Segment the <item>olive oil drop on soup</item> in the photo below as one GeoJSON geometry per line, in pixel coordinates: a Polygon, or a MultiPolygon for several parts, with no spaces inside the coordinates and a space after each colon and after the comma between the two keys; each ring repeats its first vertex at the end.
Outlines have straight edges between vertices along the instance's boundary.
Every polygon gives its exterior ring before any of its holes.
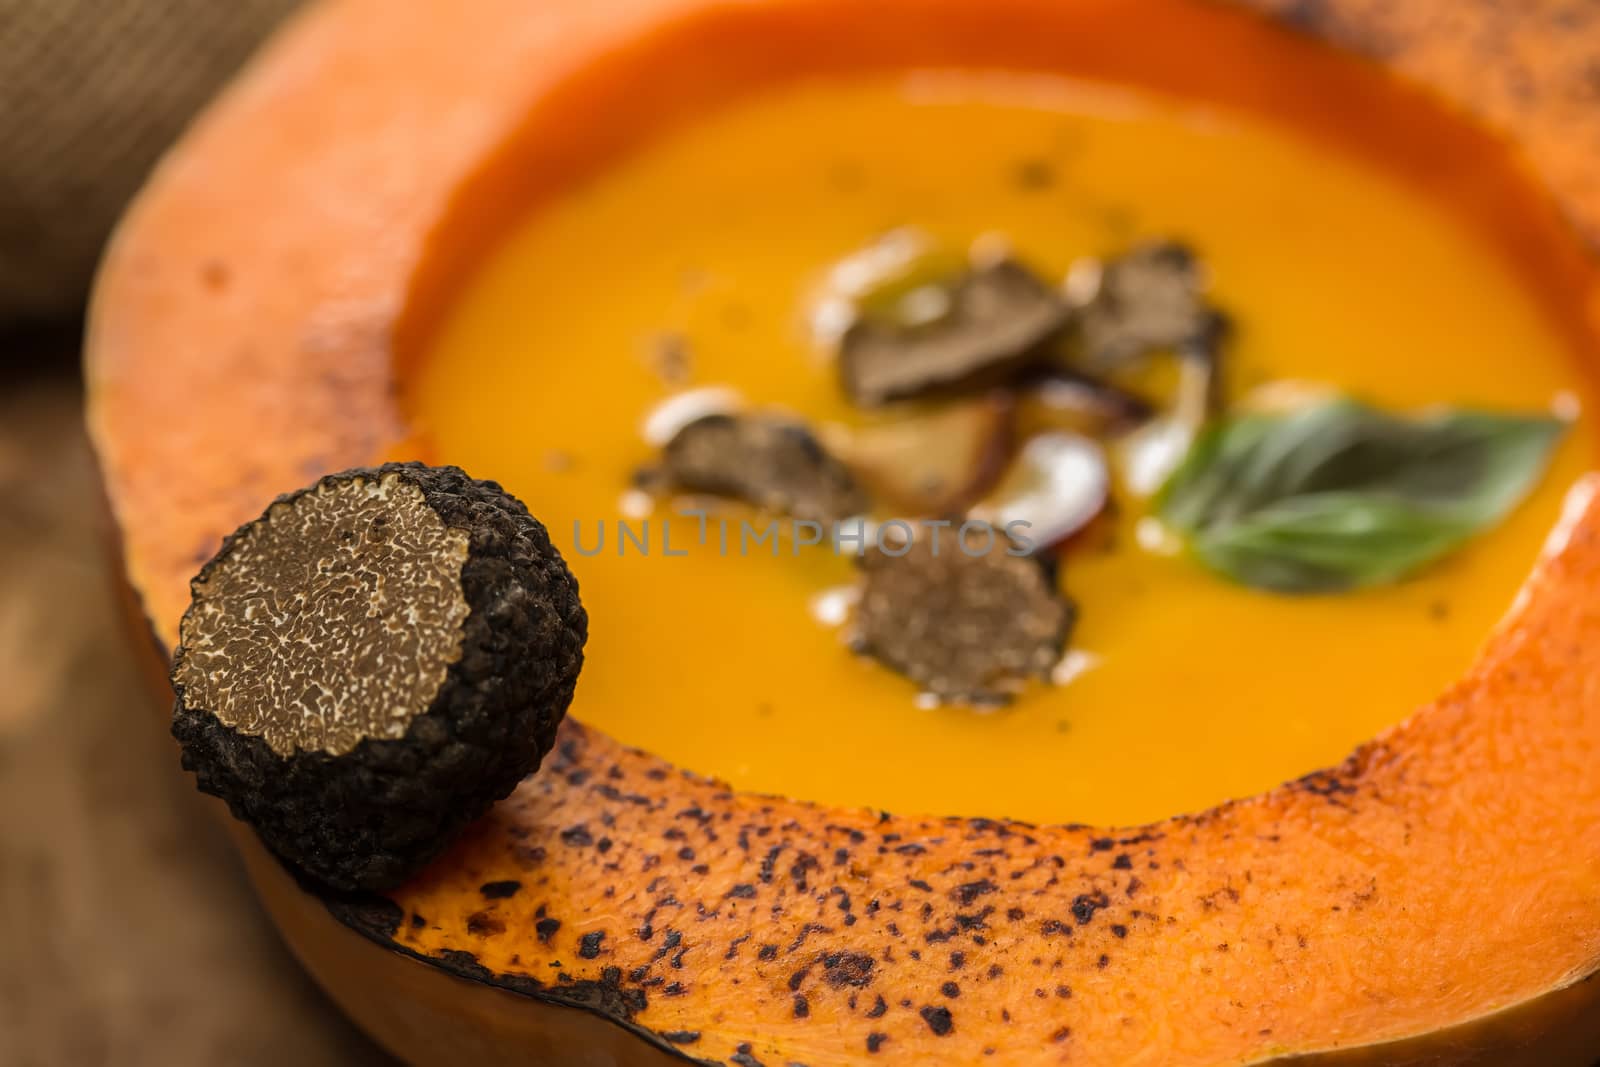
{"type": "MultiPolygon", "coordinates": [[[[462,292],[409,385],[409,406],[435,457],[496,478],[535,509],[570,562],[595,620],[574,717],[737,788],[892,810],[1127,825],[1209,806],[1330,764],[1443,689],[1463,671],[1526,575],[1570,485],[1597,455],[1579,360],[1519,276],[1474,230],[1412,186],[1272,123],[1127,91],[1034,77],[916,73],[798,84],[736,103],[651,144],[517,222],[462,292]],[[934,247],[968,252],[995,240],[1053,288],[1085,257],[1115,257],[1148,242],[1178,239],[1203,263],[1207,298],[1233,322],[1218,359],[1228,399],[1332,389],[1399,418],[1438,408],[1569,418],[1522,502],[1400,578],[1328,595],[1286,595],[1227,577],[1152,537],[1152,501],[1116,479],[1114,506],[1062,551],[1058,590],[1077,607],[1057,684],[1032,682],[1004,707],[925,706],[918,685],[876,658],[853,654],[835,620],[850,604],[826,597],[859,581],[855,561],[823,550],[722,552],[663,495],[650,512],[651,551],[618,550],[615,525],[642,506],[634,477],[660,458],[640,426],[671,395],[716,386],[817,429],[867,433],[903,418],[899,408],[854,404],[809,318],[830,267],[893,232],[915,232],[934,247]],[[513,418],[482,418],[486,395],[513,418]]],[[[946,447],[959,426],[933,423],[928,448],[946,447]]],[[[1164,363],[1150,369],[1150,388],[1166,389],[1164,363]]],[[[730,503],[730,521],[756,513],[730,503]]]]}

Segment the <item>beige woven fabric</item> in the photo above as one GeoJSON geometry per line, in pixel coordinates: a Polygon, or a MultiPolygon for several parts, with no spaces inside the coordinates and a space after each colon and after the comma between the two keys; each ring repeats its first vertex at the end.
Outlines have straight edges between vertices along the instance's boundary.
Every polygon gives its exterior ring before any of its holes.
{"type": "Polygon", "coordinates": [[[0,322],[70,315],[81,306],[100,248],[119,213],[164,148],[297,0],[0,0],[0,322]]]}

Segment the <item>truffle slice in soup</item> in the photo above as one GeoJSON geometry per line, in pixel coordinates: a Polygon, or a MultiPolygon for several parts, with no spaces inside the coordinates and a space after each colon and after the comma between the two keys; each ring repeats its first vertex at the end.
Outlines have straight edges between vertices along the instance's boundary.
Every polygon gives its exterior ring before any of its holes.
{"type": "Polygon", "coordinates": [[[941,285],[932,283],[907,295],[902,304],[923,293],[932,308],[922,318],[864,316],[844,334],[840,347],[840,370],[845,391],[855,403],[868,407],[927,394],[956,392],[1003,382],[1040,356],[1043,349],[1066,326],[1067,307],[1053,289],[1019,263],[1006,258],[941,285]]]}

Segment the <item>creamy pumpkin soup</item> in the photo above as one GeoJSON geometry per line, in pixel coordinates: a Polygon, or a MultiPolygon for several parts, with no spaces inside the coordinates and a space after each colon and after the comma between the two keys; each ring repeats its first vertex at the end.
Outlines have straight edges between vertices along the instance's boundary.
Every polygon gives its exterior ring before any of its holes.
{"type": "Polygon", "coordinates": [[[895,810],[1118,824],[1146,821],[1250,793],[1335,761],[1458,677],[1515,593],[1572,482],[1598,451],[1578,355],[1519,273],[1472,227],[1410,184],[1261,119],[1051,77],[926,72],[799,84],[727,107],[531,210],[467,284],[409,383],[409,407],[431,457],[500,479],[550,525],[595,620],[575,717],[740,789],[895,810]],[[948,535],[942,560],[928,545],[928,520],[948,535]]]}

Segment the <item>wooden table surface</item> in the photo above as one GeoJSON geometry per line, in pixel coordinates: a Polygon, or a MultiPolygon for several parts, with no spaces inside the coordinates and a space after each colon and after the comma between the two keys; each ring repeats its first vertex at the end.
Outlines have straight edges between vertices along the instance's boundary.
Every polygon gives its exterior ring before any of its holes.
{"type": "Polygon", "coordinates": [[[392,1062],[348,1024],[300,970],[258,908],[212,814],[203,806],[152,708],[114,594],[114,579],[70,353],[45,362],[12,346],[0,355],[0,1064],[10,1067],[88,1067],[129,1064],[321,1067],[392,1062]]]}

